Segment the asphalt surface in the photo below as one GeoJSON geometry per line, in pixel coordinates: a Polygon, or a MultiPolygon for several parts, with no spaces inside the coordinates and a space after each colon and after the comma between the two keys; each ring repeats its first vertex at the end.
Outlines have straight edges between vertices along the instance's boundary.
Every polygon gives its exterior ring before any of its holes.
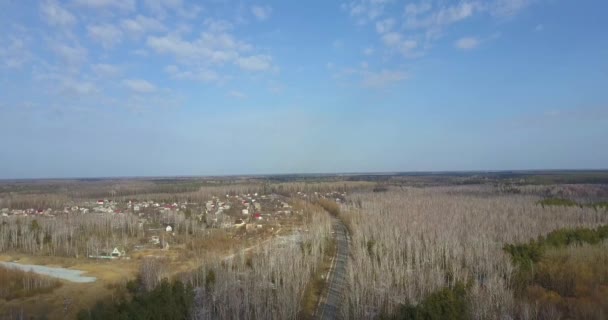
{"type": "Polygon", "coordinates": [[[349,251],[348,232],[344,224],[339,219],[335,219],[332,225],[336,242],[337,248],[333,261],[332,267],[328,276],[328,283],[325,288],[324,293],[318,307],[316,314],[316,319],[340,319],[340,306],[342,302],[342,297],[343,291],[346,285],[346,269],[348,261],[349,251]]]}

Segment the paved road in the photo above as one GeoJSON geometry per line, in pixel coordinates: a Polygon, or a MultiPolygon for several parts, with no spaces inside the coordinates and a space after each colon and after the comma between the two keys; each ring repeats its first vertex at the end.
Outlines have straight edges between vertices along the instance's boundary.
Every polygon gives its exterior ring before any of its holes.
{"type": "Polygon", "coordinates": [[[346,269],[348,261],[349,251],[348,232],[344,224],[339,219],[334,219],[333,225],[334,235],[337,246],[336,254],[334,257],[332,267],[329,273],[328,282],[326,286],[316,314],[316,319],[340,319],[340,307],[342,300],[342,295],[346,282],[346,269]]]}

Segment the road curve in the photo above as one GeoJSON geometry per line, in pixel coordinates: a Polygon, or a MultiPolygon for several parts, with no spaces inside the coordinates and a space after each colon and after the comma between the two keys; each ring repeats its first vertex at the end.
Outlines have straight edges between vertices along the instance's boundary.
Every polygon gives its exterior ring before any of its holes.
{"type": "Polygon", "coordinates": [[[349,252],[348,233],[345,224],[338,219],[333,219],[332,226],[337,248],[328,277],[328,281],[323,294],[316,313],[316,319],[340,319],[340,307],[342,300],[342,296],[346,283],[346,275],[349,252]]]}

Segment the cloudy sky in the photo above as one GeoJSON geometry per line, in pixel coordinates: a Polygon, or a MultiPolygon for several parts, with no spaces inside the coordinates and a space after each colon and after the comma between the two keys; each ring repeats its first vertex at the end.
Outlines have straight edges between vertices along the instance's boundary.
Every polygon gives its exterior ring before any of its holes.
{"type": "Polygon", "coordinates": [[[273,1],[99,0],[0,1],[0,178],[197,175],[326,172],[535,169],[544,168],[608,168],[608,51],[607,0],[415,0],[273,1]]]}

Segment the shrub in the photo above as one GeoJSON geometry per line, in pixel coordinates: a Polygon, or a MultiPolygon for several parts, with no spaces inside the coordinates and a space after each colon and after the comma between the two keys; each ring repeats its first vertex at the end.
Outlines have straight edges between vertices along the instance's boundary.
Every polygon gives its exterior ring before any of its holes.
{"type": "Polygon", "coordinates": [[[603,240],[608,239],[608,225],[592,229],[585,228],[565,229],[559,229],[526,244],[506,245],[503,249],[509,253],[514,264],[520,268],[514,276],[511,284],[520,295],[536,305],[542,317],[552,318],[556,311],[568,318],[600,318],[608,312],[608,272],[605,266],[608,264],[608,244],[603,240]]]}
{"type": "Polygon", "coordinates": [[[78,315],[78,320],[128,319],[145,319],[158,320],[165,319],[176,320],[189,319],[191,316],[191,312],[194,300],[194,293],[193,289],[190,285],[186,286],[180,281],[175,281],[171,284],[167,279],[163,279],[159,285],[150,291],[141,290],[132,291],[133,287],[131,283],[129,290],[133,296],[130,301],[123,299],[113,303],[98,302],[91,310],[81,310],[78,315]]]}
{"type": "Polygon", "coordinates": [[[549,206],[554,206],[573,207],[578,206],[580,205],[576,202],[568,199],[560,198],[548,198],[537,202],[538,205],[539,203],[542,207],[549,206]]]}
{"type": "Polygon", "coordinates": [[[467,287],[462,283],[458,283],[452,287],[445,288],[430,295],[417,305],[406,305],[402,306],[398,313],[392,318],[402,320],[418,320],[469,319],[467,299],[467,287]]]}

